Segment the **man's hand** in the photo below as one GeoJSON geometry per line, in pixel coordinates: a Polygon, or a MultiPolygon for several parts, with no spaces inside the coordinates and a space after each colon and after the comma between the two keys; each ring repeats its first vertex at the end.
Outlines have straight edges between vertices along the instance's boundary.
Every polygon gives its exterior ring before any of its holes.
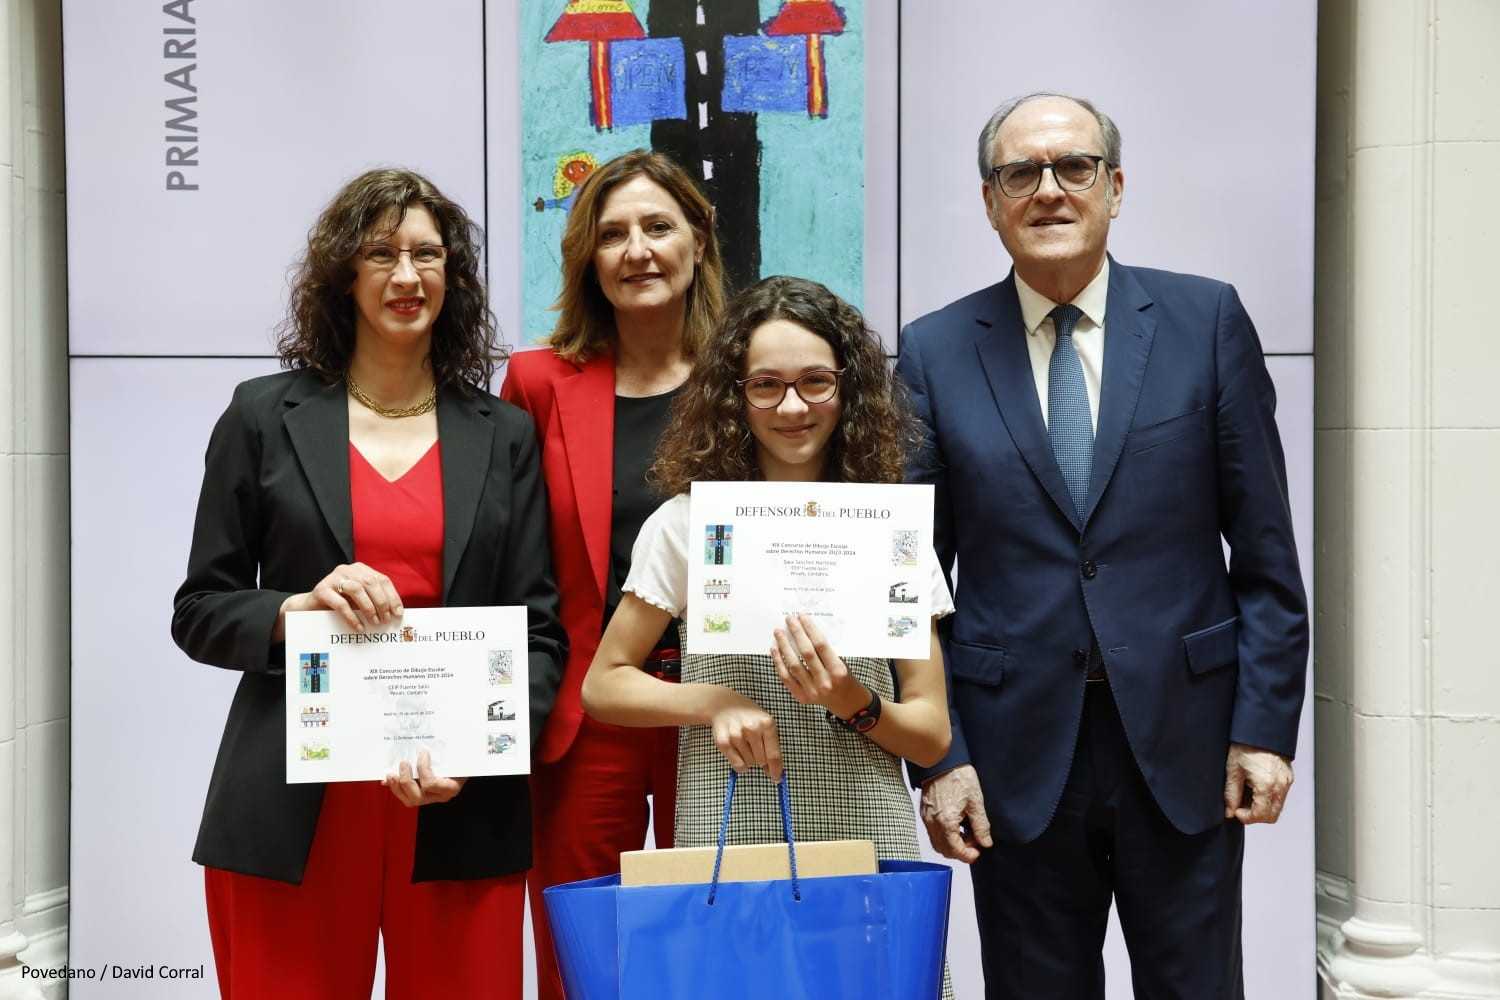
{"type": "Polygon", "coordinates": [[[1293,782],[1293,770],[1290,760],[1275,752],[1233,742],[1226,757],[1225,818],[1238,818],[1242,824],[1275,823],[1279,818],[1287,794],[1293,782]]]}
{"type": "Polygon", "coordinates": [[[979,857],[981,847],[992,847],[990,827],[977,774],[972,766],[966,764],[932,778],[923,784],[920,802],[920,812],[934,850],[946,857],[970,864],[979,857]],[[962,825],[967,818],[970,830],[965,834],[962,825]]]}

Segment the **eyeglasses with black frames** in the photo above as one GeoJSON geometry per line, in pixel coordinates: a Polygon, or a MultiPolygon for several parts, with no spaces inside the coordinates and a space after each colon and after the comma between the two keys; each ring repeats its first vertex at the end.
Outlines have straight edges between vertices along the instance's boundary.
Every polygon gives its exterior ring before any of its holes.
{"type": "Polygon", "coordinates": [[[771,375],[757,375],[735,381],[750,405],[759,409],[772,409],[781,404],[789,387],[793,388],[802,401],[810,405],[827,402],[836,395],[841,378],[847,369],[819,369],[806,372],[794,379],[788,380],[771,375]]]}
{"type": "Polygon", "coordinates": [[[1044,171],[1051,170],[1056,184],[1064,191],[1076,193],[1087,190],[1095,184],[1099,173],[1099,164],[1108,162],[1103,156],[1087,154],[1068,154],[1053,162],[1041,163],[1029,160],[1017,161],[993,167],[992,175],[1002,194],[1012,198],[1023,198],[1032,195],[1039,189],[1044,171]]]}
{"type": "Polygon", "coordinates": [[[420,270],[437,270],[443,267],[448,251],[446,246],[425,244],[410,248],[398,247],[383,243],[368,243],[360,246],[358,253],[368,266],[381,270],[394,270],[402,254],[408,254],[414,267],[420,270]]]}

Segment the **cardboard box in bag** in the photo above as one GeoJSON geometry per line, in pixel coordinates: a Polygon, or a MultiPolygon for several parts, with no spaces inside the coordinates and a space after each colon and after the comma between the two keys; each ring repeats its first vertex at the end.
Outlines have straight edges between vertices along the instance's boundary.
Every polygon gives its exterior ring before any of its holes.
{"type": "MultiPolygon", "coordinates": [[[[717,847],[704,847],[633,851],[621,854],[621,885],[626,886],[706,883],[711,882],[717,847]]],[[[867,840],[840,840],[821,842],[797,842],[796,853],[799,878],[804,878],[877,873],[878,863],[874,842],[867,840]]],[[[788,851],[786,843],[726,846],[720,872],[720,882],[749,882],[791,878],[788,851]]]]}

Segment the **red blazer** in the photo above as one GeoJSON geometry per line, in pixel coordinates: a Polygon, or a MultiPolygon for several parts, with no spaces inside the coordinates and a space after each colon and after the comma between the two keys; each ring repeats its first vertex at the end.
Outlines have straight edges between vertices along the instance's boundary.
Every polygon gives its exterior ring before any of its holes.
{"type": "Polygon", "coordinates": [[[615,384],[613,356],[600,356],[579,365],[562,359],[548,349],[518,352],[511,357],[499,395],[532,415],[541,445],[543,475],[549,492],[551,549],[560,601],[560,616],[570,644],[560,689],[535,753],[538,760],[549,763],[560,759],[571,746],[582,720],[581,685],[599,644],[610,562],[615,384]]]}

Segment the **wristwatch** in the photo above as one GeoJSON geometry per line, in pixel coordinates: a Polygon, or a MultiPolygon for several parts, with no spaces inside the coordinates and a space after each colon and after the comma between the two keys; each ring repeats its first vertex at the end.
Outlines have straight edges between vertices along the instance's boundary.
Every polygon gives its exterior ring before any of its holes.
{"type": "Polygon", "coordinates": [[[882,702],[877,692],[871,689],[871,699],[869,705],[858,711],[852,716],[846,719],[836,716],[830,711],[826,712],[828,719],[833,722],[852,732],[865,733],[874,728],[880,720],[882,707],[882,702]]]}

